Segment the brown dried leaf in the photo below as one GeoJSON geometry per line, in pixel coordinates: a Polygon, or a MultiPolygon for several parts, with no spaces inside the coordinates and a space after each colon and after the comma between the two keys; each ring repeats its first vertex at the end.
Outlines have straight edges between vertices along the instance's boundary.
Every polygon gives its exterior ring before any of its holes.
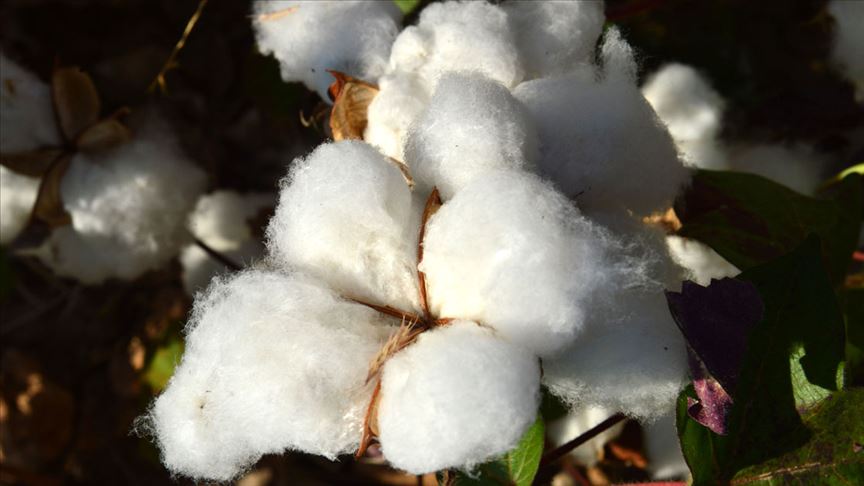
{"type": "Polygon", "coordinates": [[[61,186],[62,178],[68,168],[71,161],[71,156],[64,156],[59,159],[49,168],[40,184],[39,191],[32,213],[33,218],[44,222],[53,227],[63,226],[71,223],[71,217],[64,207],[61,196],[61,186]]]}
{"type": "Polygon", "coordinates": [[[673,234],[679,230],[682,226],[682,224],[675,212],[673,208],[670,208],[665,211],[652,214],[643,218],[643,223],[660,226],[665,229],[667,233],[673,234]]]}
{"type": "Polygon", "coordinates": [[[84,130],[78,137],[75,143],[78,148],[83,151],[96,151],[111,148],[127,142],[132,139],[130,130],[115,118],[108,118],[97,123],[84,130]]]}
{"type": "Polygon", "coordinates": [[[41,149],[28,152],[12,154],[0,154],[0,164],[13,172],[22,175],[33,177],[41,177],[47,172],[63,151],[59,149],[48,148],[50,149],[41,149]]]}
{"type": "Polygon", "coordinates": [[[62,132],[67,141],[75,140],[85,130],[98,121],[101,108],[101,103],[95,86],[90,76],[82,71],[78,67],[56,68],[52,77],[52,94],[55,112],[62,132]]]}
{"type": "Polygon", "coordinates": [[[335,141],[350,139],[362,140],[367,123],[367,108],[379,91],[377,87],[371,84],[337,71],[328,70],[335,78],[328,91],[334,102],[330,118],[330,127],[335,141]]]}

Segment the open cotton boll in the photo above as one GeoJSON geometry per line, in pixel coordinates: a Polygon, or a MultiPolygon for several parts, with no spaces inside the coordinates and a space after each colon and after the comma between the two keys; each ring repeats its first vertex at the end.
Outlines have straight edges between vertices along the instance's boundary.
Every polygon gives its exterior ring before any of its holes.
{"type": "Polygon", "coordinates": [[[156,437],[166,466],[175,473],[197,478],[228,481],[265,454],[294,450],[331,457],[357,449],[365,408],[371,396],[371,386],[365,385],[368,364],[393,329],[385,324],[379,314],[369,308],[343,300],[316,281],[304,276],[251,270],[229,278],[216,278],[203,296],[197,298],[188,327],[184,356],[165,392],[156,399],[145,424],[156,437]]]}
{"type": "MultiPolygon", "coordinates": [[[[562,445],[578,437],[616,413],[603,407],[589,406],[575,409],[559,419],[547,424],[547,434],[556,446],[562,445]]],[[[596,436],[568,453],[580,464],[590,467],[594,466],[601,457],[605,444],[619,436],[623,430],[624,422],[615,425],[605,430],[596,436]]]]}
{"type": "Polygon", "coordinates": [[[423,110],[431,97],[417,74],[398,72],[381,77],[379,84],[379,91],[370,104],[367,111],[367,124],[364,134],[364,140],[379,149],[383,154],[400,160],[404,160],[403,147],[410,125],[423,110]]]}
{"type": "Polygon", "coordinates": [[[336,70],[373,83],[385,70],[391,46],[398,32],[401,12],[393,1],[333,1],[317,0],[313,1],[255,1],[253,9],[255,31],[259,50],[263,55],[271,54],[280,62],[282,78],[286,81],[300,81],[312,90],[317,91],[323,100],[329,100],[327,90],[333,79],[327,70],[336,70]]]}
{"type": "Polygon", "coordinates": [[[71,225],[55,229],[40,254],[44,262],[58,274],[75,278],[85,283],[96,284],[113,277],[131,280],[146,271],[158,268],[179,253],[190,237],[185,225],[187,217],[204,186],[205,175],[187,159],[169,136],[154,129],[142,133],[130,142],[110,151],[94,155],[80,153],[74,157],[61,182],[61,198],[72,219],[71,225]]]}
{"type": "MultiPolygon", "coordinates": [[[[275,206],[276,198],[273,194],[259,193],[241,194],[223,189],[201,197],[189,219],[189,226],[194,236],[209,246],[237,263],[244,264],[263,255],[264,251],[263,242],[254,238],[251,225],[260,212],[269,206],[275,206]]],[[[180,261],[183,268],[183,279],[184,287],[189,294],[205,287],[211,278],[218,273],[227,270],[225,266],[196,245],[189,245],[180,253],[180,261]]]]}
{"type": "Polygon", "coordinates": [[[18,174],[0,166],[0,244],[7,244],[14,240],[27,224],[37,197],[40,184],[40,179],[18,174]]]}
{"type": "Polygon", "coordinates": [[[395,306],[404,310],[419,309],[416,270],[416,249],[419,226],[419,215],[411,193],[400,171],[385,157],[368,144],[356,140],[320,145],[307,158],[295,160],[291,171],[282,183],[279,203],[267,229],[267,244],[274,263],[299,269],[323,280],[344,295],[378,304],[395,306]]]}
{"type": "Polygon", "coordinates": [[[647,467],[653,480],[687,479],[690,474],[689,469],[681,451],[675,420],[674,410],[655,421],[643,427],[643,434],[648,465],[647,467]]]}
{"type": "Polygon", "coordinates": [[[835,21],[835,38],[832,53],[834,60],[846,73],[849,78],[857,84],[860,92],[864,87],[864,27],[864,4],[858,1],[840,0],[833,0],[828,5],[828,9],[835,21]]]}
{"type": "Polygon", "coordinates": [[[812,195],[824,178],[823,173],[827,164],[827,159],[808,146],[800,145],[786,145],[761,144],[734,146],[729,149],[729,170],[752,173],[763,176],[805,195],[812,195]]]}
{"type": "Polygon", "coordinates": [[[605,234],[579,214],[573,203],[531,174],[512,171],[500,171],[485,175],[466,186],[442,206],[427,224],[424,242],[424,256],[419,268],[425,273],[430,308],[435,316],[471,319],[488,325],[507,338],[542,356],[555,352],[571,342],[582,327],[584,303],[603,285],[608,263],[604,250],[607,243],[605,234]]]}
{"type": "Polygon", "coordinates": [[[565,194],[575,198],[583,209],[603,209],[622,208],[643,216],[668,207],[681,186],[688,180],[689,173],[679,160],[671,137],[639,90],[634,81],[635,63],[627,45],[610,29],[606,36],[603,53],[605,59],[603,76],[595,79],[586,68],[564,76],[529,81],[518,86],[514,93],[526,106],[536,124],[540,141],[540,156],[537,163],[540,174],[556,183],[565,194]]]}
{"type": "Polygon", "coordinates": [[[475,71],[493,79],[511,89],[523,79],[524,73],[521,65],[513,31],[506,12],[497,6],[481,1],[448,1],[429,5],[422,10],[417,25],[405,28],[393,44],[389,67],[390,71],[404,71],[417,73],[431,93],[441,75],[450,71],[475,71]]]}
{"type": "Polygon", "coordinates": [[[378,416],[379,438],[384,455],[393,466],[413,474],[423,474],[449,468],[470,469],[515,447],[522,435],[535,420],[539,401],[539,361],[530,352],[499,337],[491,330],[468,321],[455,321],[450,324],[422,334],[415,343],[390,358],[383,368],[378,416]]]}
{"type": "Polygon", "coordinates": [[[55,120],[50,87],[30,72],[0,53],[0,153],[9,154],[24,152],[44,147],[60,145],[62,141],[55,120]]]}
{"type": "Polygon", "coordinates": [[[671,256],[681,266],[687,270],[688,278],[703,286],[707,286],[714,279],[721,279],[725,277],[733,277],[739,274],[740,270],[730,263],[708,246],[698,241],[677,236],[671,234],[667,239],[671,256]]]}
{"type": "Polygon", "coordinates": [[[535,158],[536,136],[523,108],[504,86],[482,75],[453,72],[442,77],[427,108],[411,126],[405,148],[405,161],[411,169],[420,190],[438,187],[444,200],[451,198],[464,185],[493,169],[522,169],[535,158]]]}
{"type": "Polygon", "coordinates": [[[531,1],[509,0],[500,5],[508,14],[508,18],[515,33],[522,62],[528,78],[537,78],[567,73],[578,64],[592,61],[596,43],[602,31],[605,16],[603,0],[531,1]]]}

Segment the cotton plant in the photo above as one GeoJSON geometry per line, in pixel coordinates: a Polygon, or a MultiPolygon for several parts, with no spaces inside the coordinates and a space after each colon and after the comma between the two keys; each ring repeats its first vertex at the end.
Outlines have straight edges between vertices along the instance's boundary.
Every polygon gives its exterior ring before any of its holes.
{"type": "Polygon", "coordinates": [[[40,243],[20,251],[36,256],[56,273],[94,285],[110,278],[132,279],[146,271],[158,268],[175,256],[190,237],[184,225],[186,217],[204,186],[205,176],[182,152],[165,122],[154,116],[138,117],[135,136],[119,119],[120,113],[101,119],[99,98],[89,77],[76,68],[59,68],[53,73],[51,86],[3,57],[2,163],[2,242],[11,243],[28,227],[43,228],[40,243]]]}
{"type": "Polygon", "coordinates": [[[239,265],[246,265],[264,256],[264,247],[261,235],[255,235],[261,220],[275,204],[275,195],[268,193],[240,193],[228,190],[218,190],[200,197],[189,217],[188,227],[198,244],[190,244],[182,249],[179,258],[183,271],[182,277],[185,291],[191,295],[206,288],[212,277],[229,269],[220,258],[239,265]]]}

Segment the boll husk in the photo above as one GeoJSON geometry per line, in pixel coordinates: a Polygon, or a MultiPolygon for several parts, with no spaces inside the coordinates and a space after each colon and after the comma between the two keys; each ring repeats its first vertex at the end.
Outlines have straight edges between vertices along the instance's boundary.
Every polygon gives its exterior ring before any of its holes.
{"type": "MultiPolygon", "coordinates": [[[[275,196],[267,193],[240,194],[233,191],[222,190],[201,196],[187,222],[193,236],[224,256],[243,266],[263,256],[264,252],[263,242],[254,237],[252,225],[256,217],[267,208],[275,205],[275,196]]],[[[180,262],[183,268],[183,281],[185,290],[191,295],[205,288],[212,277],[227,270],[223,264],[213,258],[197,245],[187,245],[180,254],[180,262]]]]}

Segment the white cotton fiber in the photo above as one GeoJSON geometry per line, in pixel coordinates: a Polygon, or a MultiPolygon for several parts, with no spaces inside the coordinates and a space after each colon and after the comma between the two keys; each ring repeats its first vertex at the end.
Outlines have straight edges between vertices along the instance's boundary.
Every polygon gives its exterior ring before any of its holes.
{"type": "Polygon", "coordinates": [[[27,224],[37,197],[40,183],[39,179],[18,174],[0,165],[0,244],[7,244],[14,240],[27,224]]]}
{"type": "Polygon", "coordinates": [[[510,0],[500,4],[507,14],[516,36],[516,43],[528,79],[567,73],[580,63],[591,62],[597,40],[602,31],[604,20],[604,2],[600,0],[574,0],[540,1],[510,0]]]}
{"type": "Polygon", "coordinates": [[[730,170],[752,173],[765,177],[806,195],[812,195],[827,176],[824,172],[828,161],[826,157],[820,154],[810,147],[802,145],[757,144],[734,146],[730,147],[728,166],[730,170]]]}
{"type": "Polygon", "coordinates": [[[54,229],[40,256],[59,275],[72,277],[89,284],[99,283],[109,278],[132,279],[146,271],[158,268],[179,253],[190,237],[185,225],[187,217],[203,188],[206,176],[185,157],[169,135],[156,126],[151,126],[128,143],[110,151],[93,154],[80,153],[75,156],[61,183],[61,198],[72,219],[71,225],[54,229]]]}
{"type": "Polygon", "coordinates": [[[428,190],[436,186],[446,201],[466,184],[494,169],[522,169],[535,159],[536,136],[523,108],[504,86],[480,75],[451,73],[442,77],[428,106],[411,126],[405,148],[405,159],[420,189],[428,190]]]}
{"type": "Polygon", "coordinates": [[[681,450],[675,420],[675,412],[671,412],[652,423],[643,426],[643,434],[646,454],[648,462],[647,468],[653,480],[688,480],[690,472],[681,450]]]}
{"type": "Polygon", "coordinates": [[[851,0],[833,0],[828,5],[828,10],[835,20],[835,39],[832,53],[834,60],[846,73],[849,78],[858,85],[859,91],[864,87],[864,3],[851,0]]]}
{"type": "MultiPolygon", "coordinates": [[[[243,265],[263,256],[264,250],[263,242],[253,236],[252,225],[261,212],[275,205],[276,199],[274,195],[263,193],[240,194],[234,191],[222,190],[201,197],[189,218],[189,227],[193,235],[213,249],[236,263],[243,265]]],[[[189,295],[205,287],[213,276],[227,270],[224,265],[209,255],[199,246],[192,244],[183,249],[180,255],[180,261],[183,268],[183,277],[184,287],[189,295]]]]}
{"type": "Polygon", "coordinates": [[[635,84],[635,62],[629,48],[614,29],[609,29],[603,47],[604,72],[597,78],[588,68],[563,76],[540,79],[521,84],[513,93],[526,105],[537,127],[540,140],[539,172],[556,183],[563,192],[576,199],[581,207],[592,210],[625,209],[644,216],[669,206],[680,188],[690,176],[679,160],[671,137],[635,84]]]}
{"type": "Polygon", "coordinates": [[[9,154],[24,152],[40,148],[58,146],[62,142],[54,116],[50,87],[30,72],[0,53],[0,153],[9,154]]]}
{"type": "MultiPolygon", "coordinates": [[[[615,414],[615,411],[595,406],[588,406],[575,409],[559,419],[547,424],[547,435],[556,447],[562,445],[580,436],[589,430],[615,414]]],[[[602,454],[605,444],[619,436],[623,429],[625,423],[621,422],[607,429],[588,441],[574,449],[569,453],[579,464],[589,467],[593,466],[602,458],[602,454]]]]}
{"type": "Polygon", "coordinates": [[[309,88],[318,92],[323,99],[328,100],[327,89],[334,79],[326,70],[336,70],[373,83],[385,70],[391,45],[397,35],[402,13],[392,1],[333,1],[317,0],[313,1],[255,1],[253,10],[255,31],[259,50],[264,54],[271,54],[280,62],[282,77],[285,81],[301,81],[309,88]]]}
{"type": "Polygon", "coordinates": [[[356,140],[320,145],[307,158],[295,160],[288,176],[282,182],[279,204],[267,230],[268,248],[275,264],[296,268],[321,279],[345,295],[378,304],[395,306],[407,310],[419,310],[416,270],[416,248],[419,229],[419,214],[412,202],[412,194],[401,173],[392,163],[368,144],[356,140]]]}
{"type": "Polygon", "coordinates": [[[409,127],[416,117],[421,113],[428,102],[431,94],[427,92],[426,88],[418,75],[411,73],[396,72],[382,77],[379,83],[379,92],[369,105],[367,113],[367,124],[364,134],[364,140],[377,148],[384,154],[400,161],[404,159],[403,148],[409,127]]]}
{"type": "Polygon", "coordinates": [[[334,458],[339,454],[352,452],[358,446],[365,407],[371,396],[371,386],[365,384],[368,364],[385,340],[389,329],[374,310],[342,300],[316,281],[302,276],[248,270],[232,278],[215,278],[208,290],[197,298],[188,327],[184,357],[164,392],[155,402],[146,420],[146,427],[155,434],[166,466],[173,472],[195,478],[228,481],[265,454],[293,450],[334,458]]]}
{"type": "Polygon", "coordinates": [[[721,130],[724,105],[723,99],[695,69],[689,66],[673,63],[664,66],[650,77],[643,87],[642,92],[676,141],[681,141],[716,137],[721,130]]]}
{"type": "Polygon", "coordinates": [[[438,316],[470,319],[493,327],[504,336],[543,357],[569,344],[582,328],[585,302],[604,284],[606,259],[604,251],[605,235],[579,214],[573,203],[531,174],[502,171],[485,175],[463,188],[434,215],[427,225],[421,271],[425,272],[431,311],[438,316]]]}
{"type": "Polygon", "coordinates": [[[515,447],[522,435],[535,420],[539,401],[539,361],[531,353],[495,335],[493,331],[468,321],[456,321],[446,326],[424,333],[415,343],[392,357],[384,366],[378,414],[379,436],[383,454],[393,466],[413,474],[422,474],[450,468],[470,469],[515,447]]]}
{"type": "Polygon", "coordinates": [[[706,287],[714,279],[721,279],[725,277],[733,277],[739,274],[740,270],[730,263],[708,246],[698,241],[669,234],[667,241],[671,255],[676,262],[688,272],[686,278],[706,287]]]}

